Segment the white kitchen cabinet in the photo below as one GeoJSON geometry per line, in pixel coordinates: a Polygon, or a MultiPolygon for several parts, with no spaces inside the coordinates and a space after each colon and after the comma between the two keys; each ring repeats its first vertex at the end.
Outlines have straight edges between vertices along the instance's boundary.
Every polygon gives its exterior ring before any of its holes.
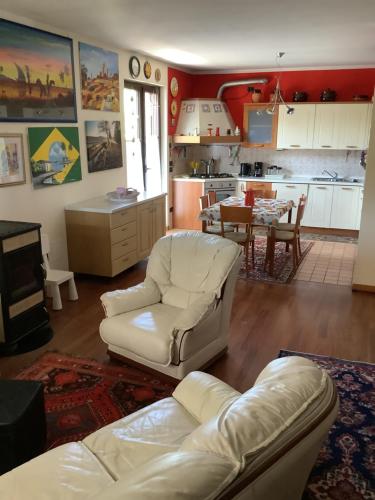
{"type": "MultiPolygon", "coordinates": [[[[308,184],[290,183],[272,183],[272,190],[277,190],[277,199],[293,200],[295,207],[297,207],[299,202],[300,196],[308,194],[308,184]]],[[[293,208],[292,211],[292,222],[295,222],[297,210],[297,208],[293,208]]],[[[285,214],[280,220],[280,222],[287,222],[288,218],[288,214],[285,214]]]]}
{"type": "Polygon", "coordinates": [[[279,106],[278,136],[277,137],[277,148],[282,149],[311,149],[313,146],[313,141],[315,114],[315,104],[296,104],[294,103],[290,106],[294,108],[294,113],[290,114],[287,113],[287,108],[284,104],[279,106]]]}
{"type": "Polygon", "coordinates": [[[303,226],[316,227],[321,227],[326,228],[330,227],[332,205],[333,193],[333,186],[329,185],[318,185],[310,184],[308,194],[308,199],[302,224],[303,226]]]}
{"type": "Polygon", "coordinates": [[[360,230],[360,226],[362,213],[363,199],[364,192],[364,188],[360,187],[362,188],[359,188],[359,192],[358,201],[357,212],[355,228],[356,230],[360,230]]]}
{"type": "Polygon", "coordinates": [[[356,229],[357,224],[358,204],[359,204],[360,188],[356,186],[333,186],[333,193],[331,217],[330,227],[332,228],[347,229],[352,230],[356,229]]]}
{"type": "Polygon", "coordinates": [[[338,111],[336,137],[336,145],[335,149],[356,150],[362,150],[368,148],[369,129],[368,114],[370,111],[370,103],[354,103],[352,104],[342,104],[338,105],[338,111]]]}
{"type": "Polygon", "coordinates": [[[323,104],[317,104],[316,107],[315,121],[313,141],[313,149],[336,149],[337,145],[337,137],[339,124],[341,104],[329,104],[325,103],[323,104]]]}
{"type": "Polygon", "coordinates": [[[313,149],[322,149],[351,150],[364,149],[368,146],[369,132],[369,124],[368,117],[370,110],[370,105],[367,103],[324,103],[320,104],[316,104],[316,109],[314,133],[313,144],[313,149]]]}

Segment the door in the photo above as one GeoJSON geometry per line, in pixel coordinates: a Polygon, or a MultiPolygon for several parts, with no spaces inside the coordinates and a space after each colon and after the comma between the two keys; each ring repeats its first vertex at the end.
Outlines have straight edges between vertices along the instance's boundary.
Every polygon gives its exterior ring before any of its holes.
{"type": "Polygon", "coordinates": [[[327,185],[316,185],[310,184],[308,192],[308,200],[304,216],[303,223],[304,226],[317,227],[330,227],[333,191],[333,186],[327,185]]]}
{"type": "Polygon", "coordinates": [[[290,149],[311,149],[313,146],[313,138],[315,115],[315,104],[293,104],[294,111],[292,114],[288,114],[288,108],[284,105],[279,105],[279,116],[277,140],[277,148],[290,149]]]}
{"type": "Polygon", "coordinates": [[[356,229],[357,218],[358,202],[360,192],[360,188],[348,186],[333,186],[333,197],[331,219],[331,227],[339,229],[356,229]]]}
{"type": "Polygon", "coordinates": [[[153,216],[153,201],[147,202],[137,207],[137,219],[138,241],[138,245],[139,259],[142,259],[146,257],[150,254],[154,241],[153,216]]]}
{"type": "MultiPolygon", "coordinates": [[[[308,184],[303,184],[281,183],[275,183],[272,185],[272,189],[277,191],[276,199],[293,200],[296,208],[298,206],[299,200],[302,194],[307,195],[308,191],[308,184]]],[[[292,221],[294,224],[296,217],[297,209],[293,207],[292,212],[292,221]]],[[[288,222],[288,214],[285,214],[280,220],[280,222],[288,222]]]]}

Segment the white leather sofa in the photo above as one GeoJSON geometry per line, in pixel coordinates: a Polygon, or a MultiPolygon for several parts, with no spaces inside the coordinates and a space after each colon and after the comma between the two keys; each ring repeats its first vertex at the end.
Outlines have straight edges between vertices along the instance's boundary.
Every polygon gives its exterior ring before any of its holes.
{"type": "Polygon", "coordinates": [[[0,477],[0,498],[6,500],[193,500],[226,499],[230,498],[256,500],[295,500],[300,499],[310,471],[316,459],[320,446],[336,416],[338,404],[335,388],[329,376],[310,361],[299,356],[274,360],[260,374],[253,387],[242,395],[214,377],[201,372],[191,372],[176,388],[172,397],[166,398],[97,431],[80,442],[65,444],[44,454],[0,477]]]}
{"type": "Polygon", "coordinates": [[[238,245],[219,236],[206,234],[199,232],[181,232],[166,236],[157,241],[151,253],[144,282],[132,288],[105,293],[101,298],[106,315],[100,326],[100,336],[108,345],[108,351],[110,355],[127,359],[180,380],[190,371],[200,369],[226,350],[228,344],[229,324],[235,284],[241,260],[241,251],[238,245]]]}

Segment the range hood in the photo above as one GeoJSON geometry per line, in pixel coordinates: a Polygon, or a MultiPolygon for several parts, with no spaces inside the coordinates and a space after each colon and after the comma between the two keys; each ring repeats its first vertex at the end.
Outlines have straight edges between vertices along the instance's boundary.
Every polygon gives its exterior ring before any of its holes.
{"type": "Polygon", "coordinates": [[[236,127],[225,102],[221,100],[221,96],[225,88],[240,85],[258,83],[268,83],[266,78],[250,79],[226,82],[220,87],[216,98],[199,98],[184,100],[181,101],[181,106],[174,143],[179,144],[230,144],[242,142],[240,135],[233,135],[236,127]],[[218,130],[218,135],[215,134],[218,130]]]}

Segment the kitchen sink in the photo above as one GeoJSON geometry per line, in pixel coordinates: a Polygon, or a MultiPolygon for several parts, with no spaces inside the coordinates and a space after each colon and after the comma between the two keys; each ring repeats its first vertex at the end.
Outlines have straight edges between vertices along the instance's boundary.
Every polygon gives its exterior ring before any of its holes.
{"type": "Polygon", "coordinates": [[[341,177],[314,177],[313,176],[312,181],[329,182],[344,182],[346,181],[345,178],[341,177]]]}

